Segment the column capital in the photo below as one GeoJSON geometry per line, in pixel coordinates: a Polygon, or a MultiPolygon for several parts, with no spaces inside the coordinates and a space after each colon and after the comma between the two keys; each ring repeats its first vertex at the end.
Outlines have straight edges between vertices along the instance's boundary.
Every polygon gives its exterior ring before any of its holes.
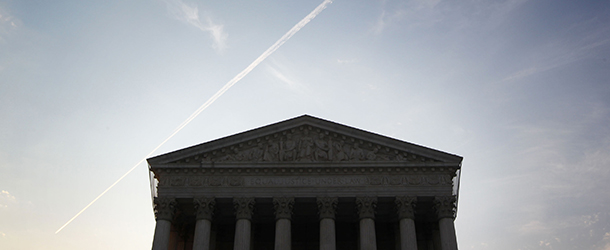
{"type": "Polygon", "coordinates": [[[213,197],[196,197],[194,200],[194,206],[196,213],[196,220],[206,219],[211,221],[212,219],[213,214],[215,206],[215,198],[213,197]]]}
{"type": "Polygon", "coordinates": [[[163,220],[172,221],[177,203],[176,204],[175,198],[171,197],[155,197],[153,201],[154,205],[154,211],[156,220],[163,220]]]}
{"type": "Polygon", "coordinates": [[[414,209],[416,205],[417,199],[417,197],[413,196],[398,196],[400,197],[396,197],[395,202],[399,219],[408,218],[413,219],[414,217],[414,209]]]}
{"type": "Polygon", "coordinates": [[[320,219],[329,218],[331,219],[335,219],[335,214],[338,203],[338,198],[336,197],[317,197],[317,204],[319,212],[320,218],[320,219]]]}
{"type": "Polygon", "coordinates": [[[447,218],[455,219],[456,206],[455,201],[456,203],[456,197],[454,196],[436,196],[434,202],[434,207],[436,211],[438,218],[438,219],[447,218]]]}
{"type": "Polygon", "coordinates": [[[377,203],[377,197],[356,197],[356,202],[359,215],[359,218],[362,219],[366,218],[370,218],[374,219],[375,217],[375,210],[377,203]]]}
{"type": "Polygon", "coordinates": [[[238,197],[233,199],[234,206],[236,211],[236,219],[246,219],[250,220],[252,216],[255,202],[254,198],[246,197],[238,197]]]}
{"type": "Polygon", "coordinates": [[[273,199],[273,203],[276,217],[276,221],[278,219],[291,219],[292,211],[294,204],[294,197],[276,197],[274,198],[273,199]]]}

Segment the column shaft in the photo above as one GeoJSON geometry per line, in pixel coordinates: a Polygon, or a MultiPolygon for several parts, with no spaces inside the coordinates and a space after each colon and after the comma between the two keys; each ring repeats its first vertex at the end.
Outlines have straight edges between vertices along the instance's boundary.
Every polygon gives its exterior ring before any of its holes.
{"type": "Polygon", "coordinates": [[[316,202],[317,202],[320,218],[320,250],[336,250],[335,215],[336,208],[338,204],[338,197],[318,197],[316,202]]]}
{"type": "Polygon", "coordinates": [[[157,220],[156,224],[154,237],[153,242],[152,250],[167,250],[169,246],[170,233],[171,227],[171,222],[167,220],[157,220]]]}
{"type": "Polygon", "coordinates": [[[234,250],[249,250],[250,248],[251,228],[251,224],[250,220],[246,219],[239,219],[236,223],[235,235],[234,244],[234,250]]]}
{"type": "Polygon", "coordinates": [[[359,215],[360,221],[360,250],[376,250],[376,243],[375,220],[374,222],[375,214],[375,210],[377,202],[377,197],[356,197],[356,203],[359,215]]]}
{"type": "Polygon", "coordinates": [[[241,197],[239,198],[234,198],[233,202],[236,210],[236,224],[234,244],[234,250],[250,250],[251,234],[251,220],[255,202],[254,198],[241,197]]]}
{"type": "Polygon", "coordinates": [[[400,196],[396,198],[395,202],[400,222],[399,220],[400,236],[400,242],[401,250],[417,250],[417,240],[415,224],[414,219],[415,218],[414,213],[417,200],[417,197],[411,196],[400,196]]]}
{"type": "Polygon", "coordinates": [[[336,248],[336,241],[335,234],[336,236],[335,227],[335,220],[331,218],[324,218],[320,220],[320,250],[335,250],[336,248]]]}
{"type": "Polygon", "coordinates": [[[404,218],[399,221],[400,230],[401,250],[417,250],[417,241],[416,237],[415,224],[413,219],[409,218],[404,218]]]}
{"type": "Polygon", "coordinates": [[[197,220],[195,228],[194,241],[193,246],[193,250],[209,250],[210,248],[210,239],[211,225],[211,221],[206,219],[200,219],[202,220],[197,220]]]}
{"type": "Polygon", "coordinates": [[[196,214],[196,224],[195,228],[193,246],[193,250],[210,250],[210,239],[211,227],[213,215],[215,204],[215,197],[196,197],[194,200],[194,206],[196,214]]]}
{"type": "Polygon", "coordinates": [[[275,244],[275,250],[291,250],[291,218],[294,201],[294,197],[274,197],[273,202],[276,219],[275,244]]]}
{"type": "Polygon", "coordinates": [[[275,250],[291,250],[291,223],[290,219],[288,219],[282,218],[284,219],[279,219],[276,221],[275,242],[275,250]]]}
{"type": "Polygon", "coordinates": [[[364,219],[360,219],[360,250],[376,250],[376,242],[375,223],[373,219],[371,218],[362,218],[364,219]]]}
{"type": "Polygon", "coordinates": [[[457,244],[457,240],[455,231],[454,222],[453,218],[441,218],[439,221],[439,227],[441,242],[442,250],[456,250],[458,249],[457,244]]]}
{"type": "Polygon", "coordinates": [[[155,250],[167,250],[169,246],[171,226],[175,210],[176,202],[174,198],[170,197],[155,197],[153,201],[156,220],[155,232],[152,249],[155,250]]]}
{"type": "Polygon", "coordinates": [[[457,240],[455,232],[454,222],[456,209],[456,196],[436,196],[434,202],[434,206],[436,210],[439,221],[439,229],[440,233],[441,245],[442,250],[457,250],[457,240]]]}

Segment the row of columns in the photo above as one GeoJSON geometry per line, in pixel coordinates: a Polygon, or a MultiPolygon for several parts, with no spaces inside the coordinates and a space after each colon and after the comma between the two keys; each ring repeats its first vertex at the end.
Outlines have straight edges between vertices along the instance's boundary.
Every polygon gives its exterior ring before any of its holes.
{"type": "MultiPolygon", "coordinates": [[[[457,242],[454,225],[455,211],[455,196],[450,196],[435,197],[434,206],[438,216],[442,250],[457,250],[457,242]]],[[[417,250],[417,243],[414,216],[414,209],[417,197],[403,196],[397,197],[395,201],[399,217],[400,242],[401,250],[417,250]]],[[[210,197],[202,197],[194,199],[196,215],[195,236],[192,250],[209,250],[212,218],[215,205],[215,199],[210,197]]],[[[356,203],[359,215],[360,237],[360,250],[376,250],[375,213],[377,197],[356,197],[356,203]]],[[[234,250],[250,250],[251,242],[251,220],[255,202],[254,198],[241,197],[233,199],[236,215],[236,223],[234,243],[234,250]]],[[[176,203],[173,198],[155,198],[154,202],[155,206],[156,225],[152,250],[167,250],[169,243],[171,224],[176,203]]],[[[294,197],[279,197],[273,199],[276,220],[275,241],[275,250],[291,250],[291,219],[294,197]]],[[[335,197],[318,197],[317,201],[320,217],[320,250],[335,250],[336,246],[335,229],[335,212],[339,199],[335,197]]]]}

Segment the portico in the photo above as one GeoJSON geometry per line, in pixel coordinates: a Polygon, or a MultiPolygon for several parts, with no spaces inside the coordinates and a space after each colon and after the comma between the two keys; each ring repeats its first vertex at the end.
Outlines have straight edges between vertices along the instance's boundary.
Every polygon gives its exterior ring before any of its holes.
{"type": "Polygon", "coordinates": [[[456,208],[456,174],[461,166],[461,157],[309,116],[303,116],[147,159],[157,182],[156,196],[154,203],[157,223],[152,249],[237,249],[242,250],[259,249],[296,250],[317,249],[330,250],[351,249],[372,250],[381,249],[457,250],[457,241],[453,224],[456,208]]]}

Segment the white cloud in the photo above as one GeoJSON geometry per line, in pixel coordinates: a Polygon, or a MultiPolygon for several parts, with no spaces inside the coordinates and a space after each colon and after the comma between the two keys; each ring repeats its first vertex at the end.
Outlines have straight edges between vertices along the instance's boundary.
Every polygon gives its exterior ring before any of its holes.
{"type": "Polygon", "coordinates": [[[226,42],[228,35],[224,30],[224,26],[220,24],[215,23],[209,15],[203,15],[202,19],[197,6],[191,6],[179,0],[162,0],[165,2],[170,15],[174,18],[185,23],[193,26],[204,32],[207,32],[213,40],[213,48],[220,52],[224,50],[227,46],[226,42]]]}
{"type": "Polygon", "coordinates": [[[11,207],[17,203],[15,196],[11,195],[8,191],[4,190],[3,189],[0,193],[0,209],[11,207]]]}

